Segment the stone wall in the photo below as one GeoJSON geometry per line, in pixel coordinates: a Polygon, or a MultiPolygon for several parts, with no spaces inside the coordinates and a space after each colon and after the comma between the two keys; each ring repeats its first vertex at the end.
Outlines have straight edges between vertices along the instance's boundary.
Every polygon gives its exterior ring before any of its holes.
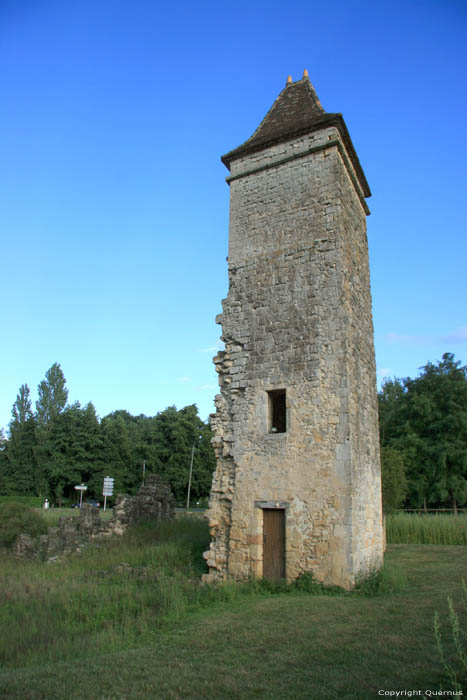
{"type": "Polygon", "coordinates": [[[72,516],[60,518],[56,527],[49,528],[48,534],[35,539],[27,535],[19,535],[12,550],[16,556],[35,556],[48,561],[55,561],[60,557],[80,550],[95,541],[114,535],[121,535],[130,526],[143,521],[170,519],[175,518],[175,500],[169,486],[157,475],[149,475],[136,496],[123,495],[117,498],[111,519],[107,521],[101,520],[98,508],[83,503],[78,517],[72,516]]]}
{"type": "Polygon", "coordinates": [[[375,368],[366,227],[367,210],[358,178],[337,127],[328,127],[256,151],[232,161],[230,181],[229,292],[218,320],[226,348],[214,358],[220,387],[212,423],[217,466],[213,479],[209,515],[212,542],[205,555],[209,568],[208,581],[263,575],[263,510],[276,507],[285,513],[285,576],[290,580],[309,570],[321,581],[350,588],[357,576],[382,563],[382,527],[375,368]],[[286,432],[270,433],[268,411],[269,391],[286,390],[286,432]]]}

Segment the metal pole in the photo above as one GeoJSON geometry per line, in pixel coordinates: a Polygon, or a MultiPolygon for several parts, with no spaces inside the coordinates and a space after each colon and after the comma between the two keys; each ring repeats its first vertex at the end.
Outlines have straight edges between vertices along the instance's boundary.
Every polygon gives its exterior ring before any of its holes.
{"type": "Polygon", "coordinates": [[[145,462],[143,462],[143,471],[142,486],[144,486],[145,470],[145,462]]]}
{"type": "Polygon", "coordinates": [[[189,509],[190,497],[191,482],[192,476],[193,462],[194,456],[195,442],[192,447],[191,460],[189,478],[188,488],[187,497],[187,510],[189,509]]]}
{"type": "MultiPolygon", "coordinates": [[[[83,490],[81,487],[80,492],[80,509],[82,505],[82,503],[83,490]]],[[[80,485],[83,486],[83,484],[80,485]]]]}
{"type": "Polygon", "coordinates": [[[104,496],[104,513],[106,510],[106,500],[107,496],[105,494],[104,496]]]}

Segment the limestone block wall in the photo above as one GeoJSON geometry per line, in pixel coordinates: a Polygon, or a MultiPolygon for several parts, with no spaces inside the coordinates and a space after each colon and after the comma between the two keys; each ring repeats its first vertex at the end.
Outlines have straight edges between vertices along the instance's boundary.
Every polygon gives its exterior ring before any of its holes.
{"type": "Polygon", "coordinates": [[[321,581],[351,587],[357,575],[382,562],[382,532],[375,371],[365,216],[367,211],[356,177],[335,126],[276,145],[233,161],[230,178],[229,291],[219,318],[225,349],[214,360],[219,376],[220,389],[212,422],[217,465],[213,480],[209,514],[212,543],[205,555],[209,568],[208,580],[263,575],[263,508],[277,507],[285,512],[285,572],[290,580],[309,570],[321,581]],[[268,392],[286,389],[287,432],[269,433],[268,392]]]}

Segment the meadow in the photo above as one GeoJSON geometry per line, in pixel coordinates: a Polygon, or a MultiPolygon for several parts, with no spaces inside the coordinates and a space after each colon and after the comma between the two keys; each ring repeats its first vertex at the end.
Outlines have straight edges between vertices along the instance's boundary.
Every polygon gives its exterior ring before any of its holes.
{"type": "Polygon", "coordinates": [[[416,514],[397,512],[388,516],[386,523],[386,532],[387,542],[393,544],[428,544],[451,545],[467,545],[467,513],[457,515],[436,513],[430,514],[416,514]]]}
{"type": "Polygon", "coordinates": [[[451,688],[441,665],[433,630],[434,613],[438,610],[446,657],[452,659],[455,651],[450,635],[447,596],[451,597],[458,615],[464,615],[460,603],[463,578],[467,580],[467,550],[460,544],[389,544],[383,571],[361,582],[352,593],[325,589],[308,577],[296,583],[275,585],[260,581],[204,587],[200,579],[205,567],[202,555],[209,538],[205,521],[182,518],[173,522],[141,524],[119,538],[52,565],[15,560],[7,555],[0,561],[0,698],[140,699],[157,698],[335,698],[359,699],[382,697],[381,692],[451,688]]]}
{"type": "MultiPolygon", "coordinates": [[[[58,521],[61,517],[78,517],[80,513],[80,508],[53,508],[46,510],[39,508],[37,509],[33,509],[44,517],[50,527],[57,525],[58,521]]],[[[109,520],[112,516],[112,508],[107,508],[104,512],[103,508],[99,508],[99,514],[102,520],[109,520]]]]}

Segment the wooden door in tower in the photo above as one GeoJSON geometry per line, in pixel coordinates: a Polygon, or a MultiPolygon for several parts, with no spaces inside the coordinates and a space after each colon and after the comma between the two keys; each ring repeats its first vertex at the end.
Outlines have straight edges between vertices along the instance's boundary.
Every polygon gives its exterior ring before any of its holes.
{"type": "Polygon", "coordinates": [[[282,509],[263,509],[263,576],[266,580],[275,581],[285,578],[285,511],[282,509]]]}

